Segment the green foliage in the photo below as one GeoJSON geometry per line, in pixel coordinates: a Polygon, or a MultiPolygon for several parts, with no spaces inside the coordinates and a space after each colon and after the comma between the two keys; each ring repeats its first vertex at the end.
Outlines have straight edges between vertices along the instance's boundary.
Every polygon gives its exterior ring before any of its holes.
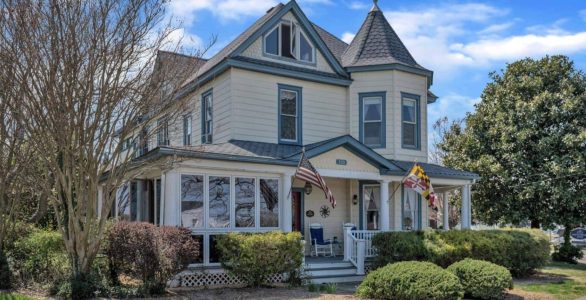
{"type": "Polygon", "coordinates": [[[309,292],[317,292],[319,291],[319,287],[315,284],[313,283],[309,283],[307,287],[309,292]]]}
{"type": "Polygon", "coordinates": [[[483,299],[499,299],[503,298],[505,289],[511,289],[513,285],[512,277],[509,271],[503,267],[486,261],[470,259],[465,259],[449,266],[448,270],[457,276],[464,289],[465,294],[474,298],[483,299]]]}
{"type": "Polygon", "coordinates": [[[33,298],[23,295],[8,293],[4,293],[0,292],[0,300],[33,300],[33,298]]]}
{"type": "Polygon", "coordinates": [[[69,276],[71,268],[62,238],[61,233],[56,231],[41,229],[34,229],[30,234],[14,242],[13,246],[9,253],[11,259],[12,269],[21,282],[30,284],[32,282],[43,284],[51,284],[63,280],[69,276]]]}
{"type": "Polygon", "coordinates": [[[7,259],[3,251],[0,248],[0,290],[3,289],[7,289],[11,288],[11,272],[8,263],[7,259]]]}
{"type": "Polygon", "coordinates": [[[582,259],[583,255],[581,248],[575,246],[570,243],[563,243],[556,247],[554,253],[552,253],[552,260],[559,262],[565,262],[575,264],[577,264],[577,259],[582,259]]]}
{"type": "MultiPolygon", "coordinates": [[[[191,231],[187,229],[166,226],[158,227],[152,224],[141,222],[116,222],[108,230],[104,247],[110,261],[111,271],[114,277],[124,274],[142,281],[141,289],[146,294],[159,294],[164,293],[167,281],[188,265],[198,254],[200,248],[198,244],[191,236],[191,231]]],[[[117,284],[116,277],[113,283],[117,284]]]]}
{"type": "Polygon", "coordinates": [[[337,284],[335,283],[325,283],[327,284],[322,284],[320,287],[320,291],[325,293],[332,294],[336,292],[337,288],[337,284]]]}
{"type": "Polygon", "coordinates": [[[386,232],[375,235],[373,239],[373,245],[377,250],[378,255],[375,259],[376,266],[384,266],[390,263],[401,261],[420,260],[432,262],[446,268],[453,263],[468,258],[484,260],[506,267],[514,276],[525,276],[542,267],[546,264],[549,258],[550,246],[548,237],[542,232],[538,230],[517,230],[491,230],[475,231],[465,230],[410,232],[386,232]]]}
{"type": "Polygon", "coordinates": [[[221,254],[220,259],[222,266],[232,274],[238,277],[251,286],[259,286],[267,284],[267,280],[270,275],[281,273],[286,273],[290,276],[298,274],[297,270],[301,267],[303,256],[303,251],[300,233],[294,232],[290,233],[272,232],[267,233],[230,233],[219,238],[217,246],[221,254]]]}
{"type": "Polygon", "coordinates": [[[463,290],[458,278],[453,274],[432,263],[426,262],[409,261],[390,264],[369,273],[358,288],[356,293],[363,297],[378,299],[394,299],[398,300],[409,299],[456,299],[463,296],[463,290]]]}
{"type": "Polygon", "coordinates": [[[586,186],[586,118],[586,77],[582,71],[576,70],[572,61],[566,56],[547,56],[539,60],[525,59],[509,64],[501,74],[495,72],[491,74],[492,81],[486,86],[474,113],[468,114],[465,119],[466,128],[456,121],[443,136],[438,146],[445,155],[443,162],[446,166],[480,173],[481,179],[474,187],[474,204],[475,216],[486,223],[493,224],[502,222],[517,224],[530,220],[532,227],[544,226],[548,227],[554,224],[583,224],[586,213],[586,202],[583,197],[586,186]]]}

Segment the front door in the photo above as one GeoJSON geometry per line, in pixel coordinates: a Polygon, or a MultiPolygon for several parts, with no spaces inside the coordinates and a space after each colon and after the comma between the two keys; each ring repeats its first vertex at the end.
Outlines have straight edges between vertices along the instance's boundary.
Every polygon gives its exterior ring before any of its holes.
{"type": "Polygon", "coordinates": [[[292,230],[295,231],[300,232],[303,234],[303,203],[302,204],[303,199],[303,195],[301,191],[297,191],[293,190],[292,193],[292,230]]]}
{"type": "Polygon", "coordinates": [[[364,223],[362,228],[364,228],[367,230],[380,230],[379,225],[380,189],[380,185],[376,184],[363,185],[363,216],[364,223]]]}

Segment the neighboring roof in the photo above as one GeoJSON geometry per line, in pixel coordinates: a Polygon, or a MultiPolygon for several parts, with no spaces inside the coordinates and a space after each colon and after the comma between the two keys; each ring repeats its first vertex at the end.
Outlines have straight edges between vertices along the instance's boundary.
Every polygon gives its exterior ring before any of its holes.
{"type": "Polygon", "coordinates": [[[342,56],[344,52],[345,52],[349,45],[329,32],[317,25],[313,23],[312,24],[318,34],[325,43],[328,48],[336,58],[341,65],[342,62],[342,56]]]}
{"type": "MultiPolygon", "coordinates": [[[[297,166],[304,147],[307,158],[312,158],[339,147],[343,147],[368,162],[378,167],[384,175],[404,175],[411,169],[413,162],[386,159],[376,152],[361,143],[351,136],[345,135],[327,140],[303,146],[236,140],[232,140],[226,143],[179,147],[163,146],[155,149],[140,159],[152,159],[162,156],[175,155],[184,157],[209,159],[291,166],[297,166]]],[[[477,174],[426,163],[420,163],[428,175],[432,177],[442,177],[464,179],[471,179],[480,178],[477,174]]]]}
{"type": "Polygon", "coordinates": [[[195,79],[199,76],[210,70],[221,62],[226,58],[236,49],[245,42],[259,29],[269,20],[281,10],[285,5],[281,3],[272,8],[264,15],[255,22],[231,42],[216,54],[207,61],[198,72],[189,78],[188,78],[187,82],[193,81],[195,79]]]}
{"type": "Polygon", "coordinates": [[[428,98],[427,102],[430,103],[434,103],[439,97],[432,92],[433,91],[428,90],[427,93],[427,100],[428,98]]]}
{"type": "MultiPolygon", "coordinates": [[[[426,174],[431,177],[457,178],[462,179],[477,179],[481,177],[478,174],[471,172],[454,169],[443,166],[438,165],[429,163],[424,163],[418,162],[418,164],[422,166],[426,174]]],[[[413,166],[415,162],[409,161],[393,160],[389,160],[390,162],[399,167],[407,173],[413,166]]]]}
{"type": "Polygon", "coordinates": [[[369,66],[373,65],[400,64],[424,70],[428,70],[418,64],[409,52],[376,4],[375,4],[356,35],[342,57],[342,65],[346,67],[369,66]]]}

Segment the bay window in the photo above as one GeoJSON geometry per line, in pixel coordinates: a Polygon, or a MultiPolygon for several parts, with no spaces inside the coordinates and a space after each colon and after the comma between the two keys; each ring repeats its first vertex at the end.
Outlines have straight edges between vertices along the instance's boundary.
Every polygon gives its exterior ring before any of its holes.
{"type": "Polygon", "coordinates": [[[402,93],[402,148],[420,149],[420,123],[419,100],[419,96],[410,94],[402,93]]]}
{"type": "Polygon", "coordinates": [[[373,93],[359,93],[359,116],[360,118],[359,123],[360,129],[359,136],[360,142],[370,147],[377,148],[383,148],[387,145],[385,139],[386,133],[385,134],[386,113],[385,102],[386,92],[377,92],[373,93]]]}

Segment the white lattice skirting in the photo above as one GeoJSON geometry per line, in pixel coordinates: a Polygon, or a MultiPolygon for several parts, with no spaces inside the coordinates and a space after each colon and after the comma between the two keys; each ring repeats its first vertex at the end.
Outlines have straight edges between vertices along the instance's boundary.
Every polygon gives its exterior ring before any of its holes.
{"type": "MultiPolygon", "coordinates": [[[[188,270],[180,273],[168,284],[172,287],[199,287],[222,286],[235,286],[245,284],[240,279],[227,273],[222,269],[210,269],[206,270],[188,270]]],[[[275,274],[269,277],[269,283],[282,283],[287,279],[285,274],[275,274]]]]}

